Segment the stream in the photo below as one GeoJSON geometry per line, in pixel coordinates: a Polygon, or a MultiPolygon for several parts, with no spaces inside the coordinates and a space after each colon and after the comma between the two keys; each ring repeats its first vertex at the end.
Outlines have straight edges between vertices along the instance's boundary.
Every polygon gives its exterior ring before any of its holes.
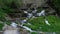
{"type": "MultiPolygon", "coordinates": [[[[27,30],[29,30],[31,32],[37,32],[35,31],[34,31],[29,28],[25,26],[23,26],[24,23],[26,23],[29,18],[30,18],[31,20],[31,16],[33,19],[33,13],[35,13],[37,14],[35,15],[40,16],[45,16],[45,10],[42,10],[40,13],[36,13],[37,11],[36,9],[30,13],[26,12],[28,11],[23,11],[28,14],[27,18],[28,18],[26,21],[26,19],[22,20],[22,24],[21,26],[27,30]]],[[[46,18],[45,21],[46,25],[49,25],[50,27],[50,24],[46,18]]],[[[30,23],[27,24],[32,25],[30,23]]],[[[34,15],[34,17],[35,17],[35,16],[34,15]]]]}
{"type": "MultiPolygon", "coordinates": [[[[39,16],[45,16],[45,10],[43,10],[39,13],[36,13],[38,11],[35,9],[35,10],[30,13],[29,13],[26,11],[23,12],[27,14],[27,15],[26,19],[21,20],[21,24],[22,22],[21,27],[31,32],[38,32],[36,31],[35,31],[30,28],[26,26],[23,26],[27,21],[30,17],[31,20],[31,16],[33,18],[37,16],[35,16],[33,16],[33,12],[34,14],[35,12],[38,17],[39,16]]],[[[11,25],[12,27],[17,28],[17,26],[17,25],[19,25],[14,22],[12,22],[11,25]]],[[[45,23],[50,26],[51,24],[47,21],[49,20],[45,19],[45,23]]],[[[31,25],[29,22],[28,25],[31,25]]]]}

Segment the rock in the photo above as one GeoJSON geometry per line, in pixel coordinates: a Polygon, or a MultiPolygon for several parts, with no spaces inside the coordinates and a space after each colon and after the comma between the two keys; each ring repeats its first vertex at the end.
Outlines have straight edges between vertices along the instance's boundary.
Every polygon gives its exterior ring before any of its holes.
{"type": "Polygon", "coordinates": [[[19,34],[18,30],[5,30],[3,34],[19,34]]]}

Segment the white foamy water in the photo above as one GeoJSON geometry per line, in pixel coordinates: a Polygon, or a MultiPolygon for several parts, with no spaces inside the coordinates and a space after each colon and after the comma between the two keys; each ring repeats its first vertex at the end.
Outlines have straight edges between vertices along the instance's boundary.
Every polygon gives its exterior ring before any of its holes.
{"type": "Polygon", "coordinates": [[[33,16],[33,14],[32,13],[28,13],[28,16],[27,17],[29,18],[33,16]]]}
{"type": "Polygon", "coordinates": [[[45,23],[48,25],[52,25],[48,22],[49,21],[45,19],[45,23]]]}
{"type": "Polygon", "coordinates": [[[15,22],[12,22],[11,25],[13,27],[17,27],[18,23],[17,25],[15,22]]]}
{"type": "Polygon", "coordinates": [[[20,22],[23,23],[27,22],[27,20],[25,19],[20,22]]]}
{"type": "Polygon", "coordinates": [[[32,11],[32,13],[36,13],[38,11],[36,9],[32,11]]]}
{"type": "Polygon", "coordinates": [[[43,10],[39,13],[37,13],[37,16],[45,16],[45,10],[43,10]]]}
{"type": "Polygon", "coordinates": [[[24,11],[24,13],[29,13],[26,11],[24,11]]]}
{"type": "Polygon", "coordinates": [[[34,31],[29,28],[25,26],[22,26],[22,27],[31,32],[32,32],[34,31]]]}

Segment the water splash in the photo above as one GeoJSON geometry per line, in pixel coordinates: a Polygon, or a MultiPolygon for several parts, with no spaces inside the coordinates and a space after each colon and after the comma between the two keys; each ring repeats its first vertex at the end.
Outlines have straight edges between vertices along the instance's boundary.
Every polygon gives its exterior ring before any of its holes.
{"type": "Polygon", "coordinates": [[[39,13],[37,13],[37,16],[45,16],[45,10],[43,10],[39,13]]]}
{"type": "Polygon", "coordinates": [[[28,16],[26,17],[30,18],[34,15],[32,13],[28,13],[28,16]]]}
{"type": "Polygon", "coordinates": [[[24,13],[29,13],[26,11],[24,11],[24,13]]]}
{"type": "Polygon", "coordinates": [[[29,28],[25,26],[22,26],[22,27],[31,32],[32,32],[34,31],[29,28]]]}
{"type": "Polygon", "coordinates": [[[32,11],[32,13],[36,13],[38,11],[36,9],[32,11]]]}
{"type": "Polygon", "coordinates": [[[21,21],[22,25],[26,23],[27,21],[27,19],[25,19],[21,21]]]}
{"type": "Polygon", "coordinates": [[[18,23],[17,25],[15,22],[12,22],[11,25],[13,27],[17,27],[18,23]]]}
{"type": "Polygon", "coordinates": [[[52,25],[48,22],[49,21],[45,19],[45,23],[48,25],[52,25]]]}

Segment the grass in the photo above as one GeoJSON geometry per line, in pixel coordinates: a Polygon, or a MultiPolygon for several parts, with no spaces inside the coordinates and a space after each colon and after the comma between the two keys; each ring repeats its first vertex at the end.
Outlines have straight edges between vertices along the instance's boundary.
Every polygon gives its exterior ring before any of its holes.
{"type": "Polygon", "coordinates": [[[38,31],[51,32],[59,32],[60,30],[60,18],[59,18],[55,16],[47,16],[46,18],[49,22],[51,25],[50,26],[46,25],[44,21],[44,17],[38,17],[31,20],[29,20],[27,21],[33,25],[24,24],[24,26],[26,26],[32,29],[33,30],[37,30],[35,31],[39,30],[38,31]],[[40,29],[40,27],[41,27],[41,28],[40,29]]]}

